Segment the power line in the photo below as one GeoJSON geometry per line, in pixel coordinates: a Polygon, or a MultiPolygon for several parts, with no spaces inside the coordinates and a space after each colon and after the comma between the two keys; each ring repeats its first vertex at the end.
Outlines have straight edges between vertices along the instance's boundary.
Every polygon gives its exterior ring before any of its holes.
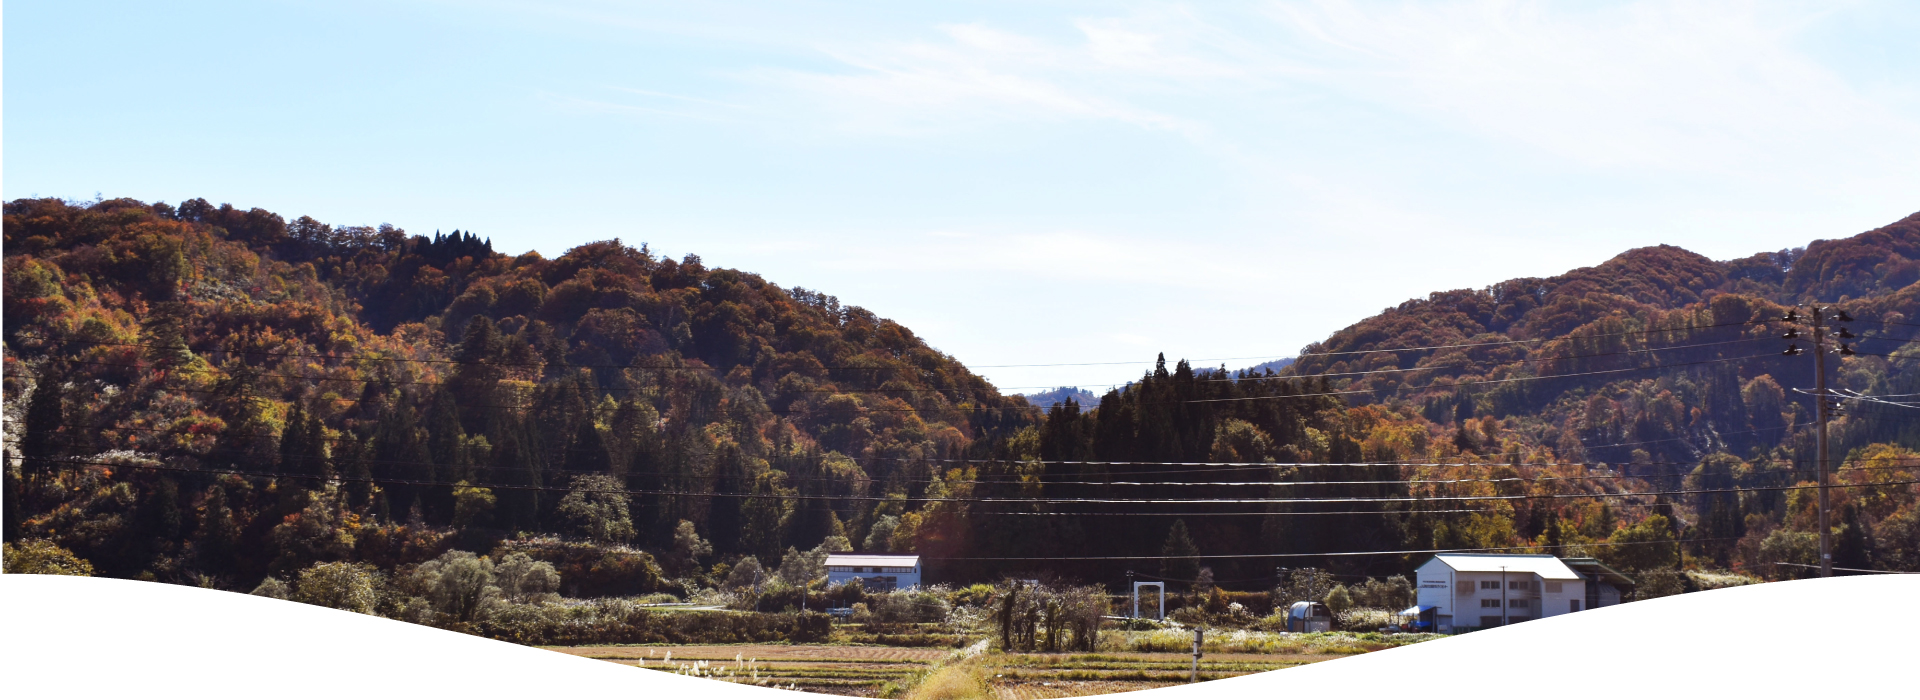
{"type": "MultiPolygon", "coordinates": [[[[400,380],[386,378],[356,379],[352,378],[300,375],[264,372],[251,372],[248,376],[295,379],[316,382],[341,382],[345,383],[428,386],[456,386],[455,382],[400,380]]],[[[975,389],[908,388],[904,389],[791,389],[778,391],[801,393],[841,393],[850,394],[873,393],[969,393],[975,389]]],[[[152,363],[123,363],[61,359],[51,359],[51,361],[77,365],[120,367],[149,367],[152,363]]],[[[562,381],[535,384],[535,386],[548,391],[559,390],[578,390],[583,388],[562,381]]],[[[688,393],[724,393],[727,389],[688,390],[688,393]]],[[[1023,389],[1052,388],[1045,386],[1016,386],[1012,387],[994,387],[998,389],[1023,389]]],[[[596,387],[585,387],[607,395],[614,394],[615,390],[596,387]]],[[[629,389],[625,391],[641,391],[638,389],[629,389]]]]}
{"type": "Polygon", "coordinates": [[[969,515],[1072,517],[1086,516],[1116,516],[1131,517],[1152,516],[1156,517],[1167,516],[1193,517],[1210,516],[1231,516],[1238,517],[1261,516],[1370,515],[1431,514],[1483,513],[1481,509],[1441,509],[1437,510],[1408,509],[1404,510],[1340,511],[1253,511],[1231,512],[1166,512],[1162,511],[1142,512],[1079,512],[1069,511],[1047,512],[998,511],[988,512],[970,511],[969,515]]]}
{"type": "MultiPolygon", "coordinates": [[[[1421,467],[1444,468],[1481,467],[1588,467],[1588,462],[1446,462],[1440,461],[1310,462],[1306,463],[1150,462],[1031,460],[1045,465],[1241,465],[1228,469],[1204,469],[1122,472],[1123,477],[1156,474],[1189,474],[1250,469],[1273,469],[1307,467],[1421,467]]],[[[1330,481],[1187,482],[1069,481],[1042,478],[1038,483],[1049,485],[1077,485],[1208,486],[1414,484],[1481,482],[1526,482],[1638,478],[1620,474],[1561,477],[1524,477],[1495,479],[1330,481]]],[[[507,470],[532,471],[536,467],[513,467],[428,461],[293,455],[295,459],[323,462],[331,461],[496,471],[507,470]]],[[[849,456],[851,460],[886,459],[975,465],[1020,464],[1028,461],[1001,459],[889,458],[849,456]]],[[[1638,467],[1696,465],[1698,460],[1613,463],[1611,467],[1638,467]]],[[[632,453],[649,455],[711,457],[720,453],[693,451],[682,452],[649,450],[632,453]]],[[[210,449],[204,454],[182,452],[185,456],[204,457],[220,453],[247,455],[258,454],[253,450],[233,449],[210,449]]],[[[537,469],[544,473],[612,474],[616,470],[571,470],[550,467],[537,469]]],[[[617,472],[626,475],[675,476],[699,476],[684,472],[639,472],[629,470],[617,472]]],[[[169,432],[160,428],[113,427],[101,431],[131,430],[136,431],[169,432]]],[[[905,483],[950,483],[944,479],[896,479],[905,483]]],[[[830,477],[804,477],[788,474],[787,480],[841,480],[830,477]]],[[[1015,480],[973,479],[973,483],[1026,483],[1015,480]]],[[[91,443],[67,441],[62,445],[72,447],[90,447],[91,443]]],[[[267,438],[281,437],[271,434],[245,434],[246,437],[267,438]]]]}
{"type": "MultiPolygon", "coordinates": [[[[1198,488],[1251,487],[1387,486],[1424,487],[1470,483],[1536,485],[1553,482],[1585,482],[1607,480],[1648,479],[1622,474],[1574,476],[1563,477],[1545,476],[1537,477],[1308,481],[1202,482],[1063,481],[1059,480],[1028,481],[984,478],[960,479],[849,479],[815,475],[796,475],[789,472],[783,475],[782,481],[852,485],[877,482],[906,484],[1009,485],[1124,487],[1193,487],[1198,488]]],[[[287,469],[284,460],[291,457],[307,464],[342,466],[349,464],[376,464],[444,468],[472,474],[525,472],[556,476],[606,476],[620,478],[643,476],[696,481],[728,478],[717,472],[647,472],[479,465],[463,465],[413,461],[362,458],[344,459],[300,455],[282,457],[282,470],[287,469]]],[[[1871,471],[1920,468],[1920,464],[1841,468],[1835,472],[1871,471]]],[[[285,472],[266,475],[302,478],[310,475],[285,472]]],[[[407,478],[372,476],[374,481],[399,481],[407,478]]],[[[1787,475],[1803,473],[1803,469],[1784,470],[1787,475]]],[[[434,481],[436,485],[458,485],[458,482],[434,481]]],[[[755,475],[750,472],[736,475],[746,479],[755,475]]],[[[229,450],[228,454],[249,454],[240,450],[229,450]]],[[[904,500],[916,501],[924,499],[901,496],[904,500]]],[[[40,461],[72,461],[60,459],[47,460],[40,461]]]]}
{"type": "MultiPolygon", "coordinates": [[[[1074,465],[1229,466],[1233,468],[1122,472],[1122,476],[1157,474],[1188,474],[1251,469],[1272,469],[1310,467],[1398,467],[1402,468],[1523,467],[1590,467],[1588,462],[1505,462],[1425,461],[1319,462],[1293,463],[1259,462],[1163,462],[921,458],[892,458],[848,456],[851,460],[880,459],[976,465],[1037,463],[1060,466],[1074,465]]],[[[1437,480],[1431,479],[1318,481],[1187,482],[1067,481],[1041,478],[1042,485],[1234,486],[1404,484],[1565,481],[1634,478],[1623,474],[1559,477],[1533,477],[1437,480]]],[[[511,467],[426,461],[296,455],[296,459],[323,462],[334,461],[495,471],[509,470],[540,471],[544,473],[613,474],[616,470],[569,470],[561,468],[511,467]]],[[[1613,463],[1610,467],[1648,467],[1698,464],[1699,460],[1613,463]]],[[[648,451],[633,453],[669,456],[713,457],[720,453],[693,451],[648,451]]],[[[617,472],[624,475],[703,477],[688,472],[628,471],[617,472]]],[[[204,457],[219,453],[249,455],[256,451],[211,449],[205,455],[183,451],[184,456],[204,457]]],[[[98,429],[103,432],[126,431],[170,432],[168,428],[116,427],[98,429]]],[[[890,479],[907,483],[951,483],[945,479],[890,479]]],[[[821,476],[807,477],[788,474],[787,480],[844,480],[821,476]]],[[[1026,483],[1018,480],[973,479],[971,483],[1026,483]]],[[[91,443],[68,441],[61,443],[70,447],[90,447],[91,443]]],[[[273,434],[244,434],[243,437],[268,438],[283,437],[273,434]]]]}
{"type": "MultiPolygon", "coordinates": [[[[1773,353],[1749,356],[1680,363],[1656,364],[1640,367],[1575,373],[1447,383],[1436,382],[1422,387],[1400,387],[1395,390],[1418,391],[1437,387],[1444,388],[1610,374],[1776,357],[1773,353]]],[[[1352,390],[1344,391],[1240,397],[1163,402],[1138,401],[1128,403],[1133,406],[1171,405],[1280,399],[1297,399],[1374,393],[1378,390],[1352,390]]],[[[859,407],[854,412],[958,412],[1007,410],[1024,411],[1039,411],[1035,406],[977,406],[953,405],[924,409],[909,406],[905,408],[859,407]]],[[[744,409],[730,407],[711,409],[716,412],[785,415],[802,415],[839,409],[802,410],[744,409]]],[[[276,400],[277,396],[254,394],[234,394],[218,389],[197,389],[174,388],[162,390],[181,392],[276,400]]],[[[469,405],[474,408],[524,409],[539,407],[531,405],[469,405]]],[[[347,403],[358,403],[363,399],[332,398],[309,399],[347,403]]],[[[612,412],[631,412],[639,410],[615,408],[612,412]]],[[[381,383],[377,380],[346,380],[367,383],[381,383]]],[[[1309,379],[1313,377],[1295,377],[1291,379],[1309,379]]]]}
{"type": "MultiPolygon", "coordinates": [[[[1574,373],[1498,379],[1445,382],[1437,381],[1421,387],[1392,387],[1392,391],[1421,391],[1435,388],[1456,389],[1468,386],[1611,374],[1774,357],[1770,354],[1680,363],[1655,364],[1639,367],[1574,373]]],[[[1378,393],[1376,389],[1358,390],[1190,400],[1169,402],[1130,402],[1133,406],[1252,401],[1259,400],[1315,398],[1370,393],[1378,393]]],[[[860,407],[855,411],[874,412],[914,412],[1031,411],[1040,410],[1033,406],[976,406],[954,405],[924,409],[910,406],[906,408],[860,407]]],[[[728,408],[714,410],[782,415],[806,415],[816,412],[807,410],[741,409],[728,408]]],[[[222,394],[220,390],[201,390],[176,388],[171,390],[186,393],[222,394]]],[[[309,381],[343,381],[376,384],[383,380],[311,379],[309,381]]],[[[524,409],[536,406],[475,406],[482,408],[524,409]]],[[[359,402],[360,399],[335,398],[331,399],[313,399],[350,403],[359,402]]],[[[1297,375],[1285,379],[1294,380],[1313,379],[1315,375],[1297,375]]],[[[253,395],[249,397],[273,400],[280,397],[266,395],[253,395]]],[[[634,409],[611,409],[622,412],[634,409]]]]}
{"type": "Polygon", "coordinates": [[[1582,340],[1596,338],[1667,333],[1688,333],[1699,330],[1726,327],[1764,325],[1775,321],[1763,320],[1696,326],[1688,326],[1669,329],[1656,329],[1599,334],[1581,335],[1569,335],[1558,338],[1545,338],[1526,340],[1516,340],[1393,348],[1378,348],[1362,350],[1309,353],[1301,353],[1295,358],[1306,357],[1333,356],[1359,354],[1369,354],[1379,352],[1402,352],[1447,349],[1548,342],[1556,340],[1582,340]]]}
{"type": "MultiPolygon", "coordinates": [[[[372,355],[345,355],[216,349],[207,352],[268,356],[305,357],[332,360],[358,360],[384,362],[413,362],[439,364],[485,364],[499,366],[559,367],[569,369],[630,368],[645,369],[698,370],[718,371],[718,368],[698,368],[667,366],[652,366],[561,363],[524,363],[394,358],[372,355]]],[[[1384,348],[1354,351],[1296,354],[1294,358],[1382,352],[1397,352],[1549,342],[1556,338],[1531,339],[1414,347],[1384,348]]],[[[1772,321],[1745,322],[1565,337],[1569,339],[1577,339],[1684,332],[1721,327],[1763,325],[1772,321]]],[[[974,365],[980,368],[1005,368],[1118,365],[1158,363],[1164,360],[1147,361],[974,365]]],[[[191,348],[186,344],[179,346],[160,346],[148,344],[99,341],[61,340],[40,336],[36,339],[67,344],[165,349],[191,348]]],[[[1270,358],[1270,356],[1248,356],[1244,357],[1196,358],[1188,362],[1205,362],[1270,358]]],[[[850,366],[829,366],[822,369],[835,370],[896,370],[905,368],[850,366]]]]}
{"type": "Polygon", "coordinates": [[[1206,380],[1214,382],[1254,382],[1270,379],[1307,379],[1325,377],[1345,377],[1406,372],[1432,371],[1468,368],[1478,365],[1488,365],[1494,367],[1502,367],[1515,364],[1560,362],[1569,360],[1637,354],[1742,343],[1774,340],[1771,336],[1656,348],[1648,348],[1581,355],[1529,358],[1450,365],[1383,369],[1349,372],[1296,375],[1277,374],[1269,376],[1232,377],[1206,380]]]}
{"type": "MultiPolygon", "coordinates": [[[[1575,373],[1446,383],[1434,382],[1422,387],[1392,387],[1393,391],[1417,391],[1436,388],[1454,388],[1471,385],[1493,384],[1609,374],[1738,361],[1763,358],[1779,357],[1779,355],[1769,353],[1757,355],[1680,363],[1658,364],[1641,367],[1594,371],[1575,373]]],[[[1281,398],[1294,398],[1316,396],[1328,396],[1364,393],[1376,393],[1381,390],[1370,389],[1312,394],[1302,394],[1191,400],[1185,403],[1235,402],[1281,398]]]]}
{"type": "Polygon", "coordinates": [[[1701,542],[1726,541],[1743,539],[1736,537],[1663,540],[1653,542],[1595,543],[1552,545],[1520,545],[1501,547],[1362,551],[1315,553],[1289,553],[1198,555],[1084,556],[1018,557],[921,557],[930,560],[957,561],[963,560],[994,561],[1158,560],[1280,558],[1367,556],[1483,552],[1500,552],[1518,550],[1561,549],[1626,546],[1668,546],[1701,542]]]}
{"type": "MultiPolygon", "coordinates": [[[[1084,481],[1041,478],[1033,482],[1009,479],[976,478],[957,480],[961,483],[1060,486],[1229,487],[1291,487],[1359,485],[1394,485],[1417,486],[1470,483],[1520,483],[1571,482],[1644,478],[1620,474],[1600,475],[1481,478],[1365,480],[1265,481],[1130,481],[1118,480],[1084,481]]],[[[716,473],[615,470],[586,470],[524,466],[509,467],[483,464],[465,464],[356,457],[352,458],[311,455],[278,455],[283,465],[289,459],[311,464],[369,464],[430,467],[471,472],[535,472],[558,475],[575,474],[625,477],[650,476],[700,479],[723,478],[716,473]]],[[[1311,466],[1377,466],[1434,467],[1511,466],[1505,463],[1407,463],[1349,464],[1319,463],[1311,466]]],[[[786,472],[782,479],[789,482],[855,483],[859,480],[786,472]]],[[[213,449],[203,455],[189,452],[178,455],[210,459],[214,454],[253,455],[257,452],[235,449],[213,449]]],[[[952,479],[908,479],[884,480],[908,484],[957,483],[952,479]]],[[[1654,463],[1624,463],[1616,466],[1651,466],[1694,463],[1658,462],[1654,463]]],[[[65,442],[66,446],[88,446],[81,443],[65,442]]],[[[715,453],[690,453],[694,456],[711,456],[715,453]]],[[[1303,466],[1273,463],[1274,467],[1303,466]]],[[[1909,468],[1901,466],[1856,469],[1909,468]]],[[[864,481],[882,481],[868,476],[864,481]]],[[[998,463],[993,460],[977,460],[986,463],[998,463]]],[[[18,442],[10,437],[5,442],[18,442]]]]}
{"type": "MultiPolygon", "coordinates": [[[[1519,359],[1485,364],[1503,366],[1520,363],[1546,363],[1580,359],[1626,355],[1771,340],[1773,338],[1745,338],[1736,340],[1657,348],[1651,348],[1580,355],[1519,359]]],[[[1270,379],[1291,381],[1328,377],[1343,377],[1401,372],[1434,371],[1467,368],[1472,364],[1386,369],[1352,372],[1214,379],[1204,380],[1211,382],[1246,382],[1270,379]]],[[[453,386],[454,382],[434,381],[400,380],[388,378],[361,379],[262,372],[255,372],[250,376],[283,378],[319,382],[432,386],[453,386]]],[[[803,389],[781,390],[781,393],[885,394],[892,393],[965,393],[971,389],[910,388],[884,389],[803,389]]],[[[98,366],[141,367],[148,364],[55,359],[63,363],[98,366]]],[[[1029,389],[1053,389],[1052,385],[992,387],[996,390],[1029,389]]],[[[563,382],[553,382],[543,385],[548,389],[578,390],[582,387],[570,386],[563,382]]],[[[487,362],[450,361],[455,364],[471,365],[504,366],[487,362]]],[[[702,371],[719,371],[715,368],[681,368],[702,371]]],[[[612,394],[612,390],[594,387],[599,393],[612,394]]],[[[700,390],[717,393],[725,390],[700,390]]],[[[628,366],[628,368],[647,369],[640,366],[628,366]]]]}
{"type": "MultiPolygon", "coordinates": [[[[1820,486],[1754,486],[1724,489],[1686,489],[1638,492],[1513,495],[1388,497],[1181,499],[922,497],[908,500],[933,503],[1039,503],[1180,504],[1393,503],[1443,501],[1485,501],[1550,500],[1584,498],[1627,498],[1631,497],[1806,490],[1820,486]]],[[[417,486],[458,486],[494,489],[558,491],[611,494],[797,500],[837,500],[880,501],[893,500],[890,496],[829,495],[621,489],[577,488],[485,483],[465,483],[399,478],[328,476],[293,474],[277,474],[228,469],[210,469],[78,460],[46,460],[42,463],[81,467],[98,466],[268,478],[288,478],[417,486]]],[[[1903,480],[1834,485],[1835,489],[1920,484],[1920,480],[1903,480]]]]}
{"type": "MultiPolygon", "coordinates": [[[[635,365],[572,363],[518,362],[499,360],[468,360],[411,358],[361,354],[345,355],[256,350],[241,350],[217,348],[197,354],[279,357],[300,357],[344,362],[349,361],[434,364],[439,365],[480,365],[498,367],[528,367],[542,369],[628,369],[680,371],[721,371],[716,367],[694,367],[682,365],[635,365]]],[[[102,341],[62,340],[40,337],[35,339],[67,345],[80,345],[102,347],[128,347],[196,352],[187,344],[175,346],[102,341]]],[[[846,370],[889,371],[912,370],[935,372],[946,368],[849,366],[821,366],[825,370],[846,370]]],[[[943,358],[964,370],[964,365],[949,357],[943,358]]]]}
{"type": "MultiPolygon", "coordinates": [[[[1847,568],[1834,566],[1830,570],[1860,573],[1881,574],[1920,574],[1920,572],[1906,571],[1873,570],[1867,569],[1847,568]]],[[[1822,567],[1811,565],[1783,562],[1774,562],[1774,565],[1816,569],[1820,569],[1822,567]]]]}

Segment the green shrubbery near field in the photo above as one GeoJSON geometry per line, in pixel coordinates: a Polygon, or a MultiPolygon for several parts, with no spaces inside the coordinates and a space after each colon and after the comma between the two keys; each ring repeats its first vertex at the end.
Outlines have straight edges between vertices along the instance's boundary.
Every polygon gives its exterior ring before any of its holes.
{"type": "MultiPolygon", "coordinates": [[[[1202,651],[1209,653],[1313,654],[1347,654],[1368,652],[1426,641],[1444,636],[1432,634],[1394,634],[1338,632],[1293,634],[1247,630],[1215,630],[1206,632],[1202,651]]],[[[1099,647],[1103,651],[1186,653],[1191,651],[1193,632],[1186,628],[1148,631],[1105,630],[1101,633],[1099,647]]]]}
{"type": "Polygon", "coordinates": [[[643,608],[633,601],[621,599],[600,599],[571,603],[504,606],[473,627],[473,632],[495,639],[533,645],[661,644],[816,643],[829,640],[831,618],[823,613],[752,613],[705,611],[660,612],[643,608]]]}
{"type": "Polygon", "coordinates": [[[614,561],[650,566],[652,558],[613,550],[594,558],[564,544],[502,547],[498,558],[454,550],[426,562],[387,573],[364,564],[325,561],[303,570],[289,582],[270,577],[254,589],[255,594],[371,614],[524,644],[545,645],[652,643],[826,642],[830,633],[830,619],[823,613],[790,614],[719,611],[657,611],[645,605],[678,600],[669,594],[654,594],[637,598],[563,599],[556,593],[565,578],[553,564],[530,557],[527,550],[558,557],[563,567],[592,577],[593,567],[584,563],[614,561]]]}

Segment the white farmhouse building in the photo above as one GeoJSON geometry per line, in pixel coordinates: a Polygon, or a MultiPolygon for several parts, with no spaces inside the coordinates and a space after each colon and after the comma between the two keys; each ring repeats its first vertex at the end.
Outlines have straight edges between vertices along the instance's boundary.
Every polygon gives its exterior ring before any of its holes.
{"type": "Polygon", "coordinates": [[[828,554],[825,564],[827,571],[827,585],[831,587],[841,585],[849,581],[858,581],[869,591],[889,591],[897,589],[918,587],[921,583],[922,570],[919,555],[911,554],[840,552],[828,554]]]}
{"type": "Polygon", "coordinates": [[[1436,632],[1452,632],[1493,627],[1618,603],[1620,598],[1616,584],[1631,585],[1632,580],[1591,560],[1579,560],[1581,571],[1553,555],[1485,554],[1440,554],[1415,569],[1419,601],[1414,612],[1436,632]]]}

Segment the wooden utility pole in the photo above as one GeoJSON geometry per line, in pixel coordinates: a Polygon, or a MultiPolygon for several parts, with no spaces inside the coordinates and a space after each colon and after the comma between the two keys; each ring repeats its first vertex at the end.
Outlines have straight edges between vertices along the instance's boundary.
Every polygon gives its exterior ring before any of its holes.
{"type": "Polygon", "coordinates": [[[1813,352],[1816,366],[1816,380],[1815,384],[1817,428],[1816,437],[1816,455],[1818,475],[1819,542],[1820,546],[1820,577],[1832,577],[1832,563],[1828,461],[1828,392],[1826,386],[1826,358],[1824,309],[1815,305],[1812,309],[1813,352]]]}
{"type": "MultiPolygon", "coordinates": [[[[1816,463],[1818,478],[1818,502],[1820,561],[1819,568],[1821,577],[1832,577],[1830,483],[1828,425],[1832,414],[1837,407],[1827,389],[1827,330],[1824,325],[1829,322],[1847,323],[1853,320],[1844,310],[1836,310],[1829,319],[1826,307],[1812,306],[1811,310],[1812,351],[1815,360],[1816,436],[1816,463]]],[[[1839,339],[1836,352],[1843,357],[1855,354],[1845,341],[1854,336],[1843,326],[1835,335],[1839,339]]],[[[1799,321],[1797,312],[1790,311],[1783,320],[1790,324],[1799,321]]],[[[1782,339],[1800,338],[1797,329],[1790,328],[1782,339]]],[[[1801,355],[1801,350],[1791,344],[1785,355],[1801,355]]]]}

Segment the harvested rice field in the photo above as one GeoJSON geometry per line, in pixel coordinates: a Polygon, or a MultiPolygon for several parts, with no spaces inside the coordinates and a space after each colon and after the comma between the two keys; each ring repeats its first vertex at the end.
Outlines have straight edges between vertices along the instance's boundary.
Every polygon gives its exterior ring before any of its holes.
{"type": "MultiPolygon", "coordinates": [[[[950,649],[831,645],[737,645],[663,646],[608,646],[548,647],[554,651],[644,668],[702,675],[725,681],[754,683],[843,696],[893,696],[954,652],[950,649]]],[[[1131,691],[1187,682],[1191,659],[1183,654],[1142,652],[1104,652],[1100,653],[986,653],[977,659],[996,698],[1013,699],[1073,697],[1131,691]]],[[[1343,654],[1289,654],[1221,653],[1204,656],[1200,666],[1201,679],[1210,680],[1286,668],[1336,658],[1343,654]]]]}
{"type": "Polygon", "coordinates": [[[662,671],[699,674],[721,680],[792,688],[811,692],[853,696],[872,696],[903,686],[909,677],[953,653],[951,649],[831,645],[699,645],[691,646],[605,646],[547,647],[554,651],[662,671]]]}

